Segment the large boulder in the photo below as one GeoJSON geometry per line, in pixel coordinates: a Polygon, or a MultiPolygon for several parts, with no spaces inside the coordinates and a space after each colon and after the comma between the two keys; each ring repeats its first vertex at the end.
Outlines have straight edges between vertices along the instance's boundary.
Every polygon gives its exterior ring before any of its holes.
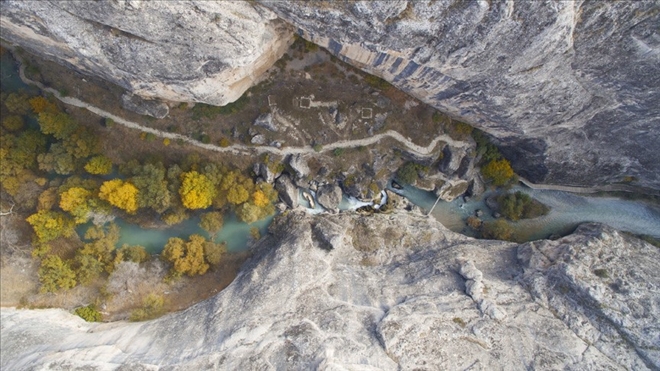
{"type": "Polygon", "coordinates": [[[282,174],[275,182],[275,189],[278,191],[280,199],[290,208],[293,209],[297,208],[299,204],[299,192],[297,187],[293,183],[290,178],[287,174],[282,174]]]}
{"type": "Polygon", "coordinates": [[[318,203],[323,207],[331,212],[335,213],[338,212],[338,208],[339,204],[342,200],[343,193],[341,189],[338,185],[334,184],[326,184],[328,185],[323,185],[318,188],[316,196],[318,203]]]}

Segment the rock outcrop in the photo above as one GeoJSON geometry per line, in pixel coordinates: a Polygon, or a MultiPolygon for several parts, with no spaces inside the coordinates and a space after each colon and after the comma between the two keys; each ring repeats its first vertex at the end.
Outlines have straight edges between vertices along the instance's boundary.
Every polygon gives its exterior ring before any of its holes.
{"type": "Polygon", "coordinates": [[[153,97],[174,101],[199,102],[221,105],[234,101],[256,82],[262,73],[281,57],[292,40],[292,35],[288,26],[267,9],[247,2],[178,1],[158,2],[123,0],[92,2],[64,2],[52,0],[37,1],[3,1],[0,5],[0,23],[3,39],[20,45],[30,51],[85,73],[101,77],[144,97],[153,97]]]}
{"type": "Polygon", "coordinates": [[[125,369],[238,369],[242,370],[287,369],[304,370],[377,369],[386,370],[409,369],[448,370],[480,369],[535,370],[576,369],[584,370],[657,369],[660,365],[658,346],[660,314],[659,289],[660,250],[635,238],[624,236],[609,228],[593,224],[580,227],[575,234],[556,241],[533,242],[521,245],[494,241],[477,241],[449,231],[430,218],[408,214],[378,214],[367,217],[344,214],[312,217],[302,212],[292,211],[278,219],[234,282],[218,295],[188,309],[150,322],[92,324],[59,310],[16,310],[3,308],[0,316],[2,328],[1,369],[111,369],[121,366],[125,369]]]}
{"type": "Polygon", "coordinates": [[[345,2],[275,2],[264,0],[262,4],[299,29],[300,34],[350,63],[381,77],[414,96],[494,135],[519,173],[535,182],[583,185],[590,185],[621,181],[626,176],[636,177],[640,186],[660,189],[660,153],[656,150],[660,135],[660,37],[657,27],[660,21],[657,2],[616,2],[552,1],[524,3],[512,1],[418,1],[408,0],[345,2]]]}

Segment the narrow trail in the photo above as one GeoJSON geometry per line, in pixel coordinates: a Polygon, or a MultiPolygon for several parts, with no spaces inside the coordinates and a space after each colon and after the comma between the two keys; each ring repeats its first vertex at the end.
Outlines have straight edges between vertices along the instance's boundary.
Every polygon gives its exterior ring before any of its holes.
{"type": "Polygon", "coordinates": [[[403,144],[410,152],[423,157],[431,155],[439,143],[443,142],[454,147],[467,147],[469,143],[455,140],[447,135],[437,136],[428,146],[421,146],[416,144],[396,131],[390,130],[368,138],[349,140],[343,140],[324,145],[317,151],[312,146],[276,148],[269,146],[250,146],[242,144],[235,144],[225,147],[212,144],[207,144],[183,135],[151,128],[115,115],[74,97],[63,96],[56,90],[46,86],[38,81],[34,81],[26,77],[24,71],[24,64],[21,60],[19,71],[21,80],[27,84],[37,86],[42,90],[50,93],[65,104],[86,109],[101,117],[111,119],[118,124],[133,129],[153,134],[158,137],[174,140],[181,140],[197,147],[216,152],[226,152],[241,155],[268,153],[284,156],[292,154],[312,154],[330,151],[339,148],[352,148],[374,144],[385,138],[391,138],[403,144]]]}

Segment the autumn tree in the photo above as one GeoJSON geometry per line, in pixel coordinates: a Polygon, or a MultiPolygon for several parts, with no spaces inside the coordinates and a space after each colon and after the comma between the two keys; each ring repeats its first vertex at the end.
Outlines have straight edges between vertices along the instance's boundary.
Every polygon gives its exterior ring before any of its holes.
{"type": "Polygon", "coordinates": [[[221,230],[224,222],[222,213],[215,211],[217,212],[210,212],[202,214],[199,226],[207,232],[212,236],[221,230]]]}
{"type": "Polygon", "coordinates": [[[23,128],[24,124],[24,121],[22,117],[17,115],[13,115],[5,118],[2,122],[2,126],[6,129],[10,131],[18,131],[23,128]]]}
{"type": "Polygon", "coordinates": [[[115,269],[115,255],[116,245],[120,236],[120,229],[116,224],[111,223],[106,227],[90,227],[85,234],[85,239],[91,241],[84,244],[83,248],[78,250],[74,259],[78,280],[85,285],[105,272],[110,273],[115,269]]]}
{"type": "Polygon", "coordinates": [[[38,115],[43,112],[56,113],[58,112],[58,107],[52,102],[46,98],[42,96],[32,97],[28,102],[34,113],[38,115]]]}
{"type": "Polygon", "coordinates": [[[77,283],[75,274],[67,261],[63,261],[58,255],[50,255],[42,260],[41,265],[38,271],[39,279],[41,283],[40,292],[55,292],[61,290],[66,290],[75,287],[77,283]]]}
{"type": "Polygon", "coordinates": [[[125,261],[129,261],[137,263],[142,263],[148,261],[150,257],[150,255],[143,246],[136,245],[132,245],[124,244],[117,252],[117,256],[115,259],[116,262],[125,261]]]}
{"type": "Polygon", "coordinates": [[[72,173],[75,171],[76,165],[74,157],[66,151],[63,145],[59,143],[56,143],[51,145],[51,146],[47,153],[39,154],[37,158],[39,165],[39,169],[44,171],[58,173],[56,174],[67,175],[72,173]]]}
{"type": "Polygon", "coordinates": [[[74,224],[72,220],[68,218],[62,212],[43,210],[41,210],[25,219],[32,226],[39,242],[48,242],[62,236],[69,237],[74,233],[74,224]]]}
{"type": "Polygon", "coordinates": [[[484,222],[482,225],[482,234],[484,238],[491,239],[505,240],[509,241],[513,240],[513,230],[511,226],[503,219],[497,219],[490,222],[484,222]]]}
{"type": "Polygon", "coordinates": [[[227,251],[226,243],[222,242],[223,243],[215,243],[212,241],[204,241],[204,255],[205,259],[210,266],[217,266],[221,261],[223,256],[227,251]]]}
{"type": "Polygon", "coordinates": [[[514,171],[511,167],[509,162],[505,159],[491,161],[480,169],[486,181],[490,182],[495,186],[501,186],[509,184],[514,181],[515,177],[514,171]]]}
{"type": "Polygon", "coordinates": [[[246,202],[237,207],[236,211],[239,218],[246,223],[252,223],[274,213],[275,209],[273,204],[278,198],[277,193],[269,183],[260,183],[253,192],[248,202],[246,202]]]}
{"type": "Polygon", "coordinates": [[[114,206],[119,208],[129,213],[135,213],[138,208],[138,189],[132,184],[119,179],[114,179],[103,183],[100,188],[99,197],[101,199],[107,201],[114,206]]]}
{"type": "Polygon", "coordinates": [[[190,236],[188,242],[184,241],[183,239],[174,237],[169,239],[163,251],[162,255],[165,260],[173,264],[172,271],[169,273],[174,277],[178,277],[184,274],[191,276],[204,274],[208,270],[209,266],[206,262],[204,256],[204,245],[206,241],[202,236],[195,234],[190,236]]]}
{"type": "Polygon", "coordinates": [[[181,187],[179,188],[179,192],[183,206],[189,209],[203,209],[211,206],[213,198],[215,197],[216,190],[214,185],[206,176],[195,171],[190,171],[182,174],[181,177],[181,187]]]}
{"type": "Polygon", "coordinates": [[[38,121],[42,134],[52,135],[59,140],[63,140],[69,136],[77,129],[77,125],[68,114],[61,112],[43,112],[38,115],[38,121]]]}
{"type": "Polygon", "coordinates": [[[23,115],[27,114],[30,110],[29,99],[29,95],[22,93],[10,93],[5,100],[4,103],[8,111],[11,113],[19,115],[23,115]]]}
{"type": "Polygon", "coordinates": [[[92,192],[80,187],[72,187],[60,195],[60,201],[59,205],[61,209],[70,213],[74,218],[74,222],[77,224],[81,224],[86,222],[91,208],[90,205],[90,200],[92,196],[92,192]]]}
{"type": "Polygon", "coordinates": [[[112,172],[112,164],[111,160],[107,157],[103,155],[99,155],[91,158],[84,167],[87,172],[94,175],[106,175],[112,172]]]}

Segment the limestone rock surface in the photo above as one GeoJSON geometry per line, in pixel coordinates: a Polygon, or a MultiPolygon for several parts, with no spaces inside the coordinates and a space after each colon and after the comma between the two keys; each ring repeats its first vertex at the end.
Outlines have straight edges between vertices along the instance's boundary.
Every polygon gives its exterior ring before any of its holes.
{"type": "Polygon", "coordinates": [[[626,176],[637,177],[638,185],[660,189],[660,104],[660,43],[658,3],[653,1],[592,2],[586,1],[427,1],[405,0],[343,2],[277,2],[262,0],[262,4],[299,29],[302,36],[326,48],[335,55],[352,64],[381,77],[414,96],[495,136],[518,172],[532,181],[573,185],[590,185],[621,181],[626,176]]]}
{"type": "Polygon", "coordinates": [[[180,370],[203,369],[268,370],[388,370],[411,369],[434,370],[495,369],[518,370],[592,370],[657,369],[660,365],[658,346],[660,315],[659,289],[660,249],[600,225],[582,225],[575,234],[556,241],[533,242],[521,245],[495,241],[478,241],[451,232],[430,218],[408,214],[378,214],[367,217],[345,214],[312,217],[300,211],[292,211],[277,220],[233,283],[216,296],[183,311],[147,322],[91,324],[60,310],[19,310],[4,308],[0,314],[2,329],[1,368],[9,370],[38,369],[111,369],[180,370]]]}
{"type": "Polygon", "coordinates": [[[0,24],[3,38],[35,53],[80,71],[101,77],[144,97],[153,97],[174,101],[199,102],[222,105],[235,101],[284,53],[291,40],[291,33],[288,27],[267,9],[247,2],[213,1],[166,1],[162,2],[117,0],[85,2],[65,2],[52,0],[34,1],[17,1],[0,2],[0,24]]]}

